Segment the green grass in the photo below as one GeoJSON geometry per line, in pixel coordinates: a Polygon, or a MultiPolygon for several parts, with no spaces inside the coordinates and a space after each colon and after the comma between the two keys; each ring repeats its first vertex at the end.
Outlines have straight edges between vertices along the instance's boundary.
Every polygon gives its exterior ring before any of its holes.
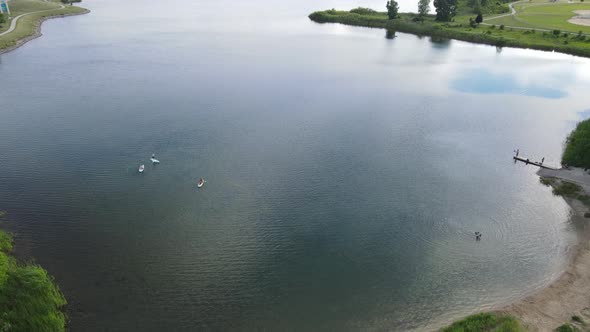
{"type": "Polygon", "coordinates": [[[590,3],[573,2],[575,3],[539,1],[535,1],[516,4],[514,6],[516,11],[516,15],[497,18],[490,18],[484,23],[499,25],[503,24],[507,26],[553,30],[560,30],[565,32],[576,33],[580,31],[584,33],[590,34],[590,26],[586,26],[578,25],[567,22],[567,21],[578,14],[573,13],[576,10],[590,10],[590,3]]]}
{"type": "Polygon", "coordinates": [[[548,4],[524,7],[522,11],[517,13],[517,18],[529,24],[542,28],[551,29],[558,29],[564,31],[575,32],[582,31],[585,33],[590,33],[590,26],[586,26],[578,25],[567,22],[568,20],[577,15],[572,11],[579,10],[590,10],[590,3],[587,4],[574,3],[570,4],[548,4]]]}
{"type": "MultiPolygon", "coordinates": [[[[41,19],[51,16],[78,14],[86,12],[86,10],[82,8],[74,6],[67,6],[60,10],[60,4],[54,1],[48,2],[37,0],[11,0],[9,4],[11,11],[11,16],[15,17],[21,14],[38,11],[43,11],[43,12],[31,14],[20,18],[15,29],[10,33],[0,36],[0,50],[16,45],[18,41],[34,34],[41,19]]],[[[10,25],[10,20],[0,27],[0,33],[6,31],[10,25]]]]}
{"type": "Polygon", "coordinates": [[[40,266],[32,264],[20,264],[9,253],[12,248],[12,236],[0,230],[0,331],[28,332],[26,331],[55,332],[65,331],[65,316],[62,309],[67,302],[50,275],[40,266]]]}
{"type": "Polygon", "coordinates": [[[516,319],[510,316],[494,314],[495,313],[480,313],[464,318],[441,330],[443,332],[484,332],[488,331],[507,332],[525,332],[525,331],[516,319]]]}
{"type": "Polygon", "coordinates": [[[582,190],[580,186],[576,184],[568,182],[562,181],[559,185],[555,186],[553,190],[553,194],[561,196],[565,196],[569,197],[576,198],[581,190],[582,190]]]}
{"type": "Polygon", "coordinates": [[[566,144],[562,159],[562,164],[564,164],[577,167],[590,168],[590,120],[586,120],[579,123],[576,127],[570,134],[566,140],[566,144]]]}
{"type": "Polygon", "coordinates": [[[386,13],[364,15],[347,11],[327,10],[311,13],[310,19],[319,23],[340,23],[350,25],[380,28],[419,35],[454,39],[503,47],[505,46],[512,47],[528,48],[551,51],[555,51],[582,56],[590,57],[590,38],[578,38],[574,36],[563,37],[541,32],[504,29],[499,29],[499,25],[495,27],[481,25],[475,28],[469,26],[469,18],[475,15],[462,15],[455,17],[455,21],[450,23],[436,22],[433,15],[429,15],[421,21],[415,21],[418,14],[408,13],[402,13],[398,19],[388,20],[386,13]]]}
{"type": "Polygon", "coordinates": [[[544,177],[540,177],[540,182],[544,185],[549,186],[553,185],[556,181],[555,178],[544,177]]]}
{"type": "Polygon", "coordinates": [[[545,185],[553,187],[552,193],[557,196],[561,196],[579,200],[580,201],[587,206],[590,207],[590,196],[584,194],[583,190],[579,185],[561,180],[562,181],[558,181],[554,178],[540,177],[540,182],[545,185]]]}

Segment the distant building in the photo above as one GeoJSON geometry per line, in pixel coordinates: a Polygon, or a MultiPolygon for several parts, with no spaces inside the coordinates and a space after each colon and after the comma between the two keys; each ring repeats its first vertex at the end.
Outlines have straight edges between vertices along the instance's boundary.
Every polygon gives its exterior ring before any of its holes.
{"type": "Polygon", "coordinates": [[[10,11],[8,5],[7,0],[0,0],[0,13],[3,13],[10,14],[10,11]]]}

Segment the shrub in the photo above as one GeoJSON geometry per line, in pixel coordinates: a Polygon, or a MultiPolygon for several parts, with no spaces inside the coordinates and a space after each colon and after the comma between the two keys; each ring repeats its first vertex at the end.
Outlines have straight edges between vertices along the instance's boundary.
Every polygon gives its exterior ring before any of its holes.
{"type": "Polygon", "coordinates": [[[369,8],[359,7],[351,10],[350,11],[351,13],[355,13],[361,15],[372,15],[379,14],[379,12],[369,8]]]}
{"type": "Polygon", "coordinates": [[[554,331],[559,332],[578,332],[579,330],[573,326],[569,324],[564,324],[560,326],[554,331]]]}
{"type": "Polygon", "coordinates": [[[551,31],[553,32],[553,35],[558,36],[561,34],[561,31],[556,29],[556,30],[551,31]]]}
{"type": "Polygon", "coordinates": [[[583,319],[579,316],[575,315],[573,315],[571,319],[576,322],[583,324],[584,324],[584,323],[583,319]]]}
{"type": "Polygon", "coordinates": [[[30,264],[19,264],[13,257],[8,255],[12,245],[12,239],[7,233],[0,231],[0,269],[0,310],[1,314],[0,325],[0,331],[65,331],[65,316],[62,309],[66,301],[53,279],[44,269],[39,266],[30,264]]]}
{"type": "Polygon", "coordinates": [[[540,182],[544,185],[549,186],[555,183],[555,179],[554,178],[544,177],[540,177],[540,182]]]}
{"type": "Polygon", "coordinates": [[[578,185],[573,183],[562,181],[560,185],[556,186],[553,190],[553,194],[561,196],[573,197],[575,198],[581,190],[581,187],[578,185]]]}
{"type": "Polygon", "coordinates": [[[504,27],[504,25],[500,25],[499,29],[502,30],[504,30],[505,25],[504,27]]]}
{"type": "Polygon", "coordinates": [[[458,321],[440,331],[445,332],[465,332],[488,331],[522,332],[525,331],[513,317],[509,316],[505,316],[489,313],[480,313],[468,317],[462,320],[458,321]]]}
{"type": "Polygon", "coordinates": [[[562,158],[562,164],[565,164],[578,167],[590,168],[590,120],[586,120],[579,123],[566,140],[565,149],[562,158]]]}

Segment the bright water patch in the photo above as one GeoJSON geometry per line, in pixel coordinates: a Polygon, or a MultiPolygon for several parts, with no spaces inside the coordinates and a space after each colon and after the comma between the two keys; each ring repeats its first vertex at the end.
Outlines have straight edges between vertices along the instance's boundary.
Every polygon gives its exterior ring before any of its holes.
{"type": "Polygon", "coordinates": [[[518,83],[514,74],[497,75],[484,69],[480,69],[465,73],[463,77],[458,78],[452,85],[456,90],[464,92],[490,94],[512,94],[546,98],[555,99],[563,98],[567,96],[566,91],[547,86],[541,85],[537,83],[527,84],[518,83]]]}

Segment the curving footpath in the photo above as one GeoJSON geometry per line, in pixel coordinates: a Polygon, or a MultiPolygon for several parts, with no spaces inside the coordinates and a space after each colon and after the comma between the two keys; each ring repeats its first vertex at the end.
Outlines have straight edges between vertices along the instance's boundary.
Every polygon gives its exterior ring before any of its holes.
{"type": "Polygon", "coordinates": [[[59,8],[55,8],[44,10],[32,12],[27,13],[19,15],[12,19],[11,22],[9,29],[4,32],[0,33],[0,37],[1,36],[5,35],[11,32],[15,29],[19,19],[25,16],[32,14],[43,12],[52,11],[60,9],[64,9],[66,7],[62,4],[61,3],[59,8]]]}

